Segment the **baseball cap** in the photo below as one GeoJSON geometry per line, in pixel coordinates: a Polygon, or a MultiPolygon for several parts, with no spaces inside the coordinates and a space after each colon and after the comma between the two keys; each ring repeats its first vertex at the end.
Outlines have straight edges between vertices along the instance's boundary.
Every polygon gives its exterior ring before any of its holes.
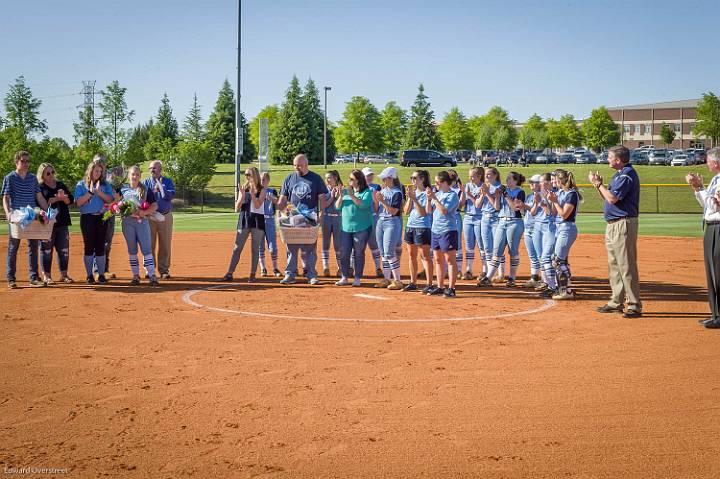
{"type": "Polygon", "coordinates": [[[381,179],[390,178],[394,178],[392,179],[398,178],[397,172],[396,168],[392,167],[387,167],[377,176],[381,179]]]}
{"type": "Polygon", "coordinates": [[[363,175],[367,176],[370,175],[374,175],[374,171],[370,167],[366,167],[362,169],[362,171],[363,175]]]}
{"type": "Polygon", "coordinates": [[[537,174],[535,174],[528,180],[532,183],[537,183],[541,182],[541,175],[537,174]]]}

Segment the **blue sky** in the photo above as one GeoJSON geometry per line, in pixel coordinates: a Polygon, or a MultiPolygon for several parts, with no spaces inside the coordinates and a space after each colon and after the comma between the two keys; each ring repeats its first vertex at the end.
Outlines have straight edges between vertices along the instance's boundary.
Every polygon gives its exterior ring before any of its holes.
{"type": "MultiPolygon", "coordinates": [[[[337,121],[351,95],[367,96],[379,109],[391,99],[408,109],[422,81],[438,119],[453,106],[459,106],[467,116],[483,113],[496,104],[506,108],[519,122],[536,112],[545,117],[570,113],[583,118],[594,107],[696,98],[706,91],[719,91],[720,65],[716,60],[719,44],[716,31],[707,20],[720,18],[719,1],[590,1],[441,1],[243,0],[242,109],[250,119],[266,104],[280,103],[293,73],[304,83],[311,76],[320,88],[329,84],[328,117],[337,121]]],[[[136,123],[154,115],[166,91],[180,123],[185,116],[196,91],[205,120],[211,111],[224,77],[235,83],[237,1],[129,0],[123,2],[72,0],[0,0],[6,27],[0,33],[0,94],[4,97],[10,83],[22,73],[37,97],[43,99],[42,116],[49,121],[49,134],[72,140],[72,122],[76,119],[83,80],[96,80],[99,90],[115,79],[128,89],[127,101],[136,112],[136,123]]]]}

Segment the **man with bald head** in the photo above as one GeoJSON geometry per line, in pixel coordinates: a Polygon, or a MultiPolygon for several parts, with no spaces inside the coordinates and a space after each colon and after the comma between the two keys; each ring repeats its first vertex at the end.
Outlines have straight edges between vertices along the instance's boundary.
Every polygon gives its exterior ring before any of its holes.
{"type": "MultiPolygon", "coordinates": [[[[317,211],[325,208],[325,195],[327,189],[321,176],[309,170],[307,157],[303,154],[299,154],[292,160],[295,171],[286,177],[281,188],[278,209],[284,209],[289,202],[296,206],[303,205],[309,209],[317,211]]],[[[280,284],[292,284],[296,282],[298,259],[301,251],[305,262],[305,275],[308,279],[310,284],[315,285],[319,283],[316,270],[317,254],[317,242],[310,244],[287,244],[288,259],[284,278],[280,284]]]]}

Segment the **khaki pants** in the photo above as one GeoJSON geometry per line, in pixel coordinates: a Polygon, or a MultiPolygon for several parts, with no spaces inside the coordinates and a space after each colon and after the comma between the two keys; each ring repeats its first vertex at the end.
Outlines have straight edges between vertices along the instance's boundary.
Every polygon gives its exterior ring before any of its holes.
{"type": "Polygon", "coordinates": [[[607,224],[605,238],[605,244],[608,255],[609,280],[612,291],[611,297],[607,304],[612,307],[618,307],[626,304],[627,311],[642,311],[642,305],[639,293],[639,279],[637,261],[638,217],[617,220],[617,222],[607,224]]]}
{"type": "Polygon", "coordinates": [[[158,268],[159,274],[169,274],[170,263],[171,259],[171,248],[172,236],[173,218],[172,211],[164,215],[165,221],[162,222],[150,221],[151,239],[151,246],[155,263],[158,268]]]}

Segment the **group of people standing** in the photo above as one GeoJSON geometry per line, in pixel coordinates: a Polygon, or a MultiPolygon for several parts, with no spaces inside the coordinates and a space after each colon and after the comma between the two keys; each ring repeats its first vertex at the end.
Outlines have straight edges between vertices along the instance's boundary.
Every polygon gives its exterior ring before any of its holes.
{"type": "MultiPolygon", "coordinates": [[[[105,155],[96,155],[89,164],[83,177],[72,190],[56,177],[56,170],[51,163],[43,163],[38,167],[37,176],[29,172],[30,153],[20,150],[14,157],[16,169],[4,177],[2,191],[5,214],[9,218],[12,211],[29,206],[58,209],[49,240],[28,240],[29,273],[31,286],[41,287],[56,284],[51,275],[53,256],[57,255],[60,273],[59,283],[74,283],[68,272],[70,253],[70,206],[75,204],[80,212],[80,228],[83,239],[83,260],[88,284],[105,284],[116,276],[109,272],[109,258],[115,227],[115,216],[102,219],[110,204],[117,201],[131,201],[138,205],[146,202],[147,208],[138,208],[133,215],[121,218],[121,229],[127,246],[130,266],[133,276],[130,285],[140,285],[138,250],[143,255],[142,261],[150,286],[157,286],[156,257],[159,264],[159,275],[165,279],[170,278],[169,270],[172,235],[172,200],[175,192],[173,182],[162,174],[162,165],[158,160],[150,163],[150,177],[143,182],[139,166],[132,166],[127,173],[127,182],[115,186],[109,181],[105,155]],[[148,221],[156,213],[162,215],[162,221],[148,221]],[[41,264],[42,278],[38,269],[38,250],[42,258],[41,264]]],[[[8,250],[6,275],[9,288],[16,289],[16,269],[17,253],[21,240],[10,236],[8,250]]]]}
{"type": "MultiPolygon", "coordinates": [[[[574,299],[568,255],[577,235],[575,220],[581,199],[571,171],[559,170],[530,178],[531,192],[527,195],[522,188],[526,178],[518,172],[509,172],[503,185],[497,168],[472,167],[465,185],[455,170],[439,171],[432,179],[427,169],[412,172],[410,185],[401,185],[396,167],[385,168],[378,176],[380,184],[374,183],[374,172],[369,168],[352,170],[344,181],[335,169],[326,173],[325,180],[310,170],[305,155],[298,155],[293,162],[295,170],[285,180],[279,194],[268,188],[270,175],[248,168],[235,206],[239,214],[236,239],[228,270],[221,280],[231,282],[244,244],[251,237],[252,251],[249,281],[255,282],[258,264],[262,264],[261,273],[267,274],[260,254],[266,243],[273,256],[273,272],[278,276],[274,214],[289,204],[320,212],[323,276],[330,276],[331,244],[337,264],[338,286],[360,286],[364,274],[366,249],[370,249],[380,278],[374,287],[455,298],[457,279],[475,279],[473,270],[476,247],[480,258],[477,286],[488,287],[494,281],[504,281],[508,287],[515,287],[520,261],[519,245],[524,233],[531,269],[531,279],[523,286],[536,288],[542,295],[556,299],[574,299]],[[409,257],[410,281],[404,285],[400,272],[403,241],[409,257]],[[506,249],[510,257],[509,274],[505,274],[506,249]],[[417,283],[422,277],[426,283],[423,288],[417,283]],[[403,216],[407,216],[407,224],[403,232],[403,216]]],[[[306,245],[288,244],[288,259],[282,284],[296,283],[299,261],[310,284],[318,284],[316,243],[306,245]]]]}

